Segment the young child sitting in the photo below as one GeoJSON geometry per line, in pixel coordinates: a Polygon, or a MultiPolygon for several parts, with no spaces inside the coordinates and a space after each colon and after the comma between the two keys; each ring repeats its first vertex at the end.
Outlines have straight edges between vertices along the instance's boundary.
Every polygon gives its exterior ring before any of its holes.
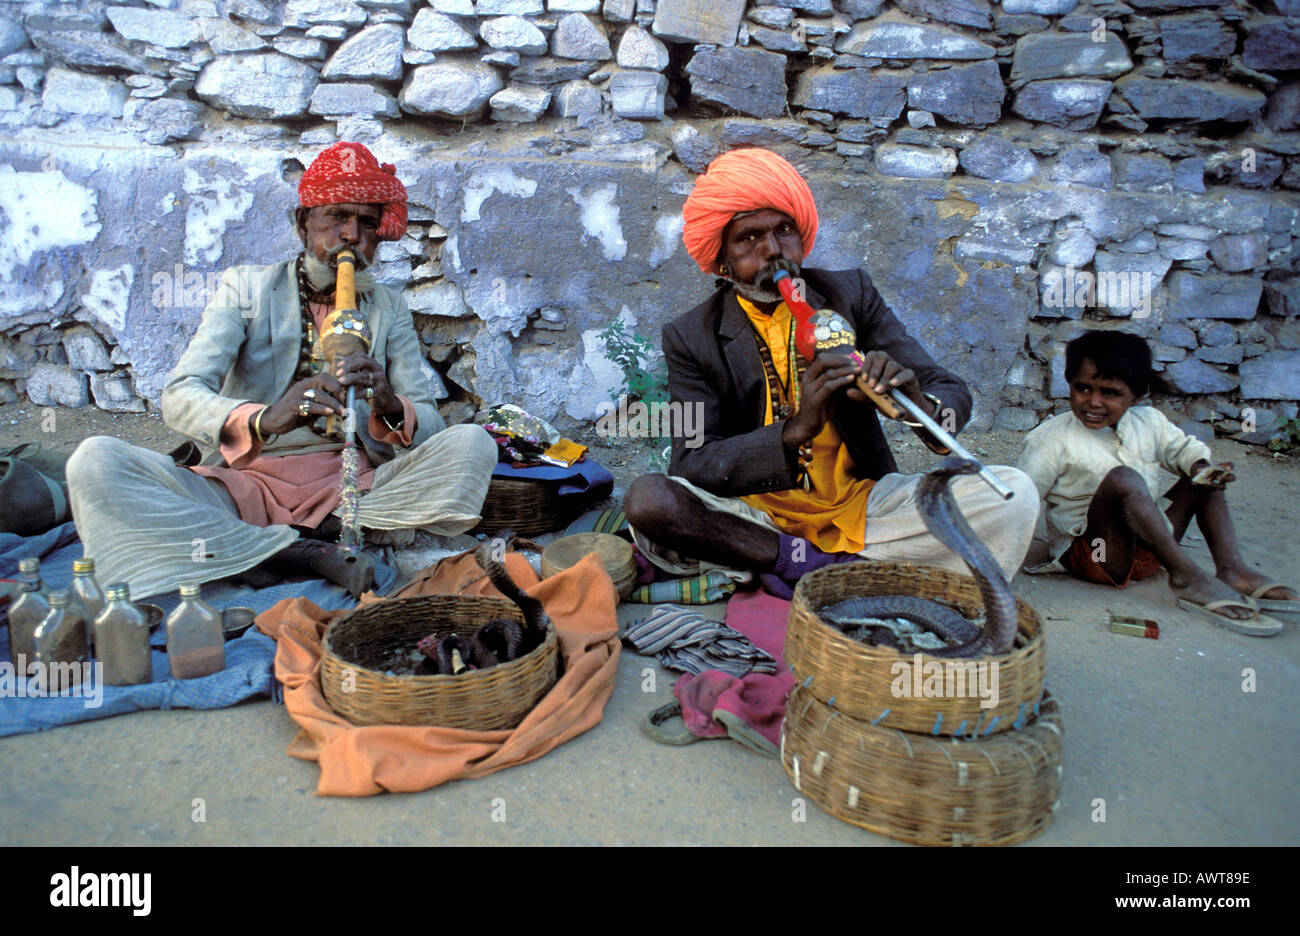
{"type": "Polygon", "coordinates": [[[1119,331],[1091,331],[1067,344],[1065,374],[1070,386],[1070,411],[1053,417],[1029,433],[1018,467],[1034,481],[1044,501],[1051,556],[1072,575],[1085,580],[1121,588],[1131,580],[1147,578],[1164,566],[1180,607],[1205,614],[1219,624],[1244,634],[1269,637],[1281,631],[1282,623],[1259,615],[1255,598],[1281,610],[1300,609],[1295,592],[1251,570],[1240,556],[1223,489],[1234,479],[1230,464],[1211,465],[1210,447],[1180,430],[1155,408],[1133,404],[1147,393],[1152,379],[1151,351],[1142,338],[1119,331]],[[1194,516],[1214,558],[1217,579],[1196,565],[1177,544],[1194,516]],[[1165,496],[1172,502],[1164,514],[1156,506],[1158,471],[1162,467],[1180,478],[1165,496]]]}

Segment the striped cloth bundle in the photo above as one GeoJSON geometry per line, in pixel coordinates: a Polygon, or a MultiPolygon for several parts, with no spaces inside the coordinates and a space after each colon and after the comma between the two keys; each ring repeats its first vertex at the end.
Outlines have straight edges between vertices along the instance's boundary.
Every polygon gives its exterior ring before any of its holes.
{"type": "Polygon", "coordinates": [[[627,629],[623,637],[639,654],[656,656],[664,667],[696,675],[708,670],[719,670],[737,678],[750,673],[774,674],[778,668],[774,657],[757,647],[744,635],[722,623],[678,605],[664,604],[657,608],[648,618],[634,622],[627,629]]]}

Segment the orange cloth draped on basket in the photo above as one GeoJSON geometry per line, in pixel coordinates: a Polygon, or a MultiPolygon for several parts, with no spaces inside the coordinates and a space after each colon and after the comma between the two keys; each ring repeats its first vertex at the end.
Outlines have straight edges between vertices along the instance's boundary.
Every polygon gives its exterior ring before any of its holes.
{"type": "MultiPolygon", "coordinates": [[[[354,726],[331,708],[323,696],[320,679],[321,638],[328,623],[345,612],[326,612],[304,599],[286,599],[258,617],[257,627],[278,641],[274,672],[285,688],[285,708],[302,729],[286,752],[293,757],[317,762],[322,770],[317,790],[319,795],[363,796],[386,792],[417,792],[457,779],[476,778],[535,759],[599,723],[613,690],[621,646],[617,636],[616,591],[598,556],[590,555],[573,567],[542,581],[520,553],[506,555],[506,568],[527,594],[540,599],[555,625],[563,664],[559,681],[517,728],[511,730],[475,731],[428,726],[354,726]]],[[[473,552],[445,559],[394,596],[452,594],[500,596],[474,560],[473,552]]],[[[367,594],[362,603],[382,600],[367,594]]]]}
{"type": "MultiPolygon", "coordinates": [[[[873,481],[854,477],[851,472],[853,462],[832,421],[828,421],[812,442],[812,459],[809,471],[812,487],[810,491],[797,488],[743,496],[742,500],[768,514],[779,528],[788,535],[806,539],[821,551],[856,553],[864,549],[866,508],[873,481]]],[[[790,387],[792,378],[788,349],[792,315],[784,302],[780,303],[771,316],[764,315],[744,297],[736,297],[756,331],[768,346],[776,373],[790,387]]],[[[774,421],[770,391],[765,408],[764,425],[770,425],[774,421]]]]}

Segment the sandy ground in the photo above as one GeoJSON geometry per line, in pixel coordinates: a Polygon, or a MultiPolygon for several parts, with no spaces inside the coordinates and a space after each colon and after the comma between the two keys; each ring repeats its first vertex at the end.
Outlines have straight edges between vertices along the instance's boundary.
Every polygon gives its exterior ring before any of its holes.
{"type": "MultiPolygon", "coordinates": [[[[424,793],[351,800],[316,797],[317,767],[283,753],[298,730],[282,707],[265,699],[214,712],[151,711],[0,740],[0,844],[616,844],[893,845],[893,841],[842,823],[808,803],[806,814],[781,766],[725,739],[676,748],[653,744],[636,728],[643,714],[670,699],[673,675],[646,658],[625,653],[605,719],[597,728],[530,764],[475,781],[452,783],[424,793]],[[195,798],[204,800],[207,821],[194,822],[195,798]]],[[[1032,845],[1112,845],[1297,844],[1300,828],[1294,773],[1300,752],[1291,706],[1300,687],[1300,642],[1294,621],[1275,639],[1245,638],[1178,610],[1162,577],[1116,592],[1058,577],[1019,577],[1015,589],[1047,619],[1048,686],[1062,704],[1067,746],[1060,807],[1052,825],[1032,845]],[[1159,641],[1112,634],[1106,627],[1107,610],[1159,620],[1159,641]],[[1242,691],[1252,673],[1255,690],[1242,691]]],[[[1300,477],[1294,459],[1276,459],[1233,443],[1218,443],[1215,456],[1236,461],[1240,478],[1229,491],[1249,562],[1294,583],[1300,579],[1295,530],[1300,523],[1300,477]]],[[[156,416],[111,416],[95,411],[55,411],[55,431],[41,434],[42,411],[28,405],[0,405],[0,448],[31,437],[67,451],[87,434],[112,434],[164,452],[180,442],[156,416]]],[[[1020,438],[1012,433],[973,433],[965,442],[990,463],[1014,461],[1020,438]]],[[[645,447],[626,445],[596,452],[624,486],[647,463],[645,447]]],[[[920,469],[928,462],[919,444],[897,446],[903,470],[920,469]]],[[[649,612],[647,606],[622,605],[618,616],[625,623],[649,612]]],[[[1199,562],[1210,566],[1205,544],[1197,538],[1187,544],[1199,562]]]]}

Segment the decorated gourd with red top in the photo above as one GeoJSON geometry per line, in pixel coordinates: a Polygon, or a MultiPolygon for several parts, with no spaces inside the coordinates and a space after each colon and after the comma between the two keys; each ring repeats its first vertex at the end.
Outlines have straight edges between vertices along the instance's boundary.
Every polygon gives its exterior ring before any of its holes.
{"type": "Polygon", "coordinates": [[[831,309],[814,310],[801,296],[790,273],[785,270],[778,270],[773,278],[796,322],[795,339],[796,347],[805,360],[810,362],[819,354],[828,352],[848,355],[859,368],[864,362],[862,356],[856,349],[856,334],[850,324],[843,316],[831,309]]]}

